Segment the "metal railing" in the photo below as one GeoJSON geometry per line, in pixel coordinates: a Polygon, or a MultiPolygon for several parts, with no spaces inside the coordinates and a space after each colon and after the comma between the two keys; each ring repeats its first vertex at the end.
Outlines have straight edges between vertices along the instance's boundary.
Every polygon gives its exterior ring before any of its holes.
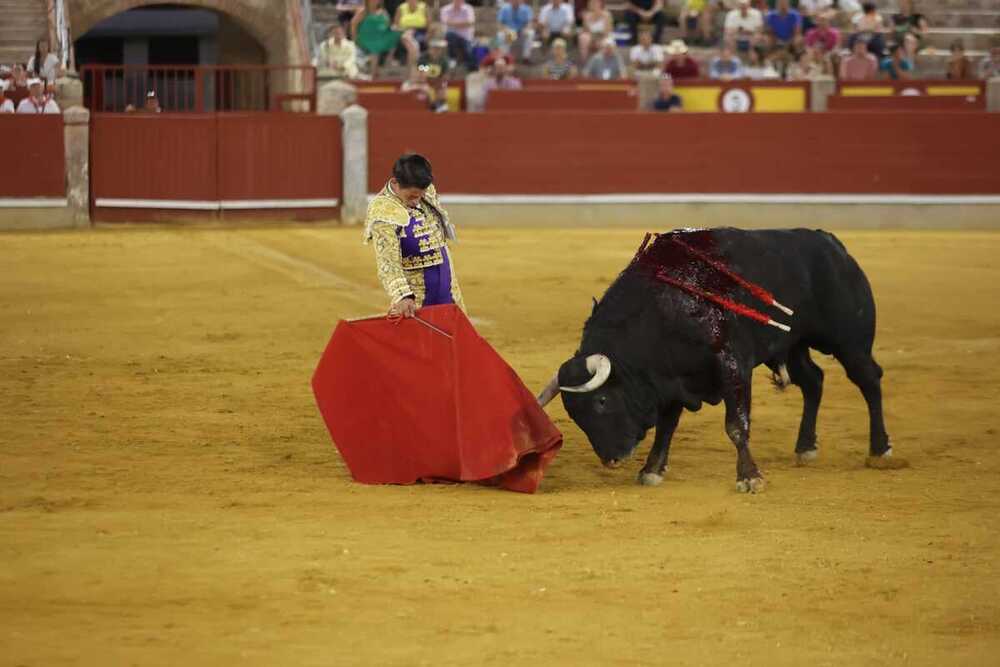
{"type": "Polygon", "coordinates": [[[139,65],[132,66],[84,65],[79,73],[84,87],[84,105],[93,112],[124,112],[143,109],[149,91],[154,93],[163,112],[186,113],[291,111],[313,113],[316,109],[316,69],[311,66],[234,65],[220,66],[169,65],[165,66],[139,65]]]}
{"type": "Polygon", "coordinates": [[[72,43],[70,35],[70,28],[65,4],[65,0],[55,0],[55,23],[60,60],[61,64],[64,69],[70,69],[72,43]]]}
{"type": "Polygon", "coordinates": [[[304,45],[307,51],[307,57],[306,62],[313,62],[318,56],[318,47],[319,41],[316,34],[315,29],[312,11],[312,0],[301,0],[300,4],[301,8],[301,18],[303,37],[305,41],[304,45]]]}

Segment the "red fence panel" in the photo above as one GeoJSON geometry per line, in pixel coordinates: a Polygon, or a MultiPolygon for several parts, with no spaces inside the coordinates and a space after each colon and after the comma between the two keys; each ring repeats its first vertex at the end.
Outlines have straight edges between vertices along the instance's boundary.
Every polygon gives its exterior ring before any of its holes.
{"type": "Polygon", "coordinates": [[[0,119],[0,137],[3,137],[4,168],[0,180],[0,197],[55,197],[62,198],[66,195],[64,136],[64,125],[62,114],[29,115],[25,114],[1,114],[0,119]]]}
{"type": "Polygon", "coordinates": [[[91,169],[94,218],[105,221],[174,219],[178,217],[259,216],[318,220],[335,216],[342,190],[342,132],[340,118],[301,114],[252,113],[248,114],[95,114],[92,118],[91,169]]]}
{"type": "Polygon", "coordinates": [[[228,114],[219,117],[219,199],[224,200],[253,200],[340,199],[342,186],[342,124],[338,117],[289,114],[262,115],[228,114]]]}
{"type": "Polygon", "coordinates": [[[216,119],[214,115],[176,114],[138,115],[112,115],[94,114],[91,119],[91,169],[92,191],[97,207],[105,199],[212,201],[217,198],[216,119]]]}
{"type": "Polygon", "coordinates": [[[1000,194],[1000,114],[963,113],[958,123],[953,116],[933,113],[727,114],[560,113],[556,112],[433,115],[377,112],[369,115],[369,191],[377,191],[388,177],[395,157],[406,151],[423,152],[431,161],[442,193],[487,194],[697,193],[964,194],[1000,194]]]}

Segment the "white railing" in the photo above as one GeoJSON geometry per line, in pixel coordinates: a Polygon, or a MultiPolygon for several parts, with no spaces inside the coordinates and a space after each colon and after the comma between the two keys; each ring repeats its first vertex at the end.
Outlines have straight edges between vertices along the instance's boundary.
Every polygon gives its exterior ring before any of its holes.
{"type": "Polygon", "coordinates": [[[63,68],[68,69],[70,64],[72,43],[71,42],[69,24],[65,4],[65,0],[55,0],[55,19],[60,61],[63,68]]]}
{"type": "Polygon", "coordinates": [[[312,9],[312,0],[301,0],[300,4],[301,8],[301,18],[305,42],[305,47],[307,51],[308,61],[302,64],[308,64],[314,61],[318,55],[318,43],[313,22],[312,9]]]}

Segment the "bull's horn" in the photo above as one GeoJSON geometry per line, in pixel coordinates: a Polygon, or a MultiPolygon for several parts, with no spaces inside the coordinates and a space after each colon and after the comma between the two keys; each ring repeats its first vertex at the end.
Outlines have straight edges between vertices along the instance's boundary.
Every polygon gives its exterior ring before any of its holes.
{"type": "Polygon", "coordinates": [[[607,356],[600,354],[594,354],[588,356],[586,360],[586,367],[592,376],[586,383],[573,387],[561,386],[560,390],[573,393],[584,393],[594,391],[603,385],[607,380],[611,372],[611,361],[607,356]]]}
{"type": "Polygon", "coordinates": [[[541,407],[545,407],[548,403],[552,401],[559,392],[558,374],[556,374],[537,397],[537,401],[541,407]]]}

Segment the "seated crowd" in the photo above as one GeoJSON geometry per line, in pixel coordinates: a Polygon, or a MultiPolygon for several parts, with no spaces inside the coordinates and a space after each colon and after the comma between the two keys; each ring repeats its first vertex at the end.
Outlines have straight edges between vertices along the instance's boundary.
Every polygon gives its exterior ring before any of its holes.
{"type": "MultiPolygon", "coordinates": [[[[662,0],[627,0],[620,25],[600,0],[545,0],[537,12],[526,0],[500,0],[496,10],[496,32],[485,36],[476,30],[476,13],[466,0],[453,0],[441,6],[435,17],[424,0],[364,0],[338,0],[338,19],[320,47],[316,64],[347,79],[377,79],[388,61],[410,72],[403,89],[415,91],[434,109],[443,110],[447,81],[458,73],[482,72],[487,78],[487,88],[517,88],[519,68],[550,79],[586,78],[608,80],[658,74],[671,79],[662,85],[669,100],[674,80],[689,78],[805,80],[828,76],[846,80],[903,79],[916,77],[916,56],[924,47],[928,25],[926,17],[913,9],[911,0],[898,0],[898,11],[888,16],[879,12],[875,3],[852,0],[683,0],[676,20],[685,37],[660,45],[669,20],[662,0]],[[689,51],[688,44],[713,50],[699,62],[689,51]]],[[[969,60],[960,40],[952,45],[947,76],[954,79],[987,78],[1000,72],[1000,48],[996,48],[977,66],[969,60]]]]}
{"type": "Polygon", "coordinates": [[[0,113],[39,114],[56,114],[61,112],[54,98],[54,82],[62,73],[60,61],[57,55],[52,53],[47,40],[39,40],[36,44],[36,50],[26,63],[18,63],[11,65],[0,65],[0,113]]]}

